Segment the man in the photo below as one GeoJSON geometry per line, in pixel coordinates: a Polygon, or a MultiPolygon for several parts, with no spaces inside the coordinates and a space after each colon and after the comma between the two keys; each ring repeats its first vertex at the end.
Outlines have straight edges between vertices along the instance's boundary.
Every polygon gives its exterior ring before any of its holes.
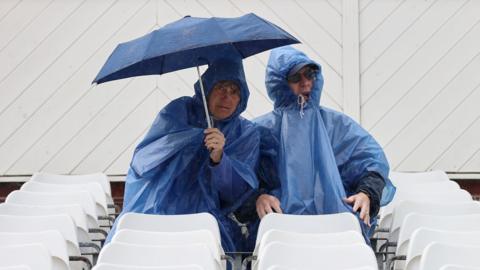
{"type": "MultiPolygon", "coordinates": [[[[320,66],[301,52],[291,47],[284,47],[272,50],[266,72],[266,86],[269,97],[274,101],[274,111],[254,120],[258,124],[261,137],[259,179],[264,187],[253,207],[252,199],[244,208],[237,212],[241,220],[245,222],[248,206],[255,208],[259,218],[271,212],[294,214],[326,214],[344,212],[358,213],[366,240],[372,231],[370,225],[374,224],[376,215],[380,206],[392,199],[394,188],[388,179],[389,166],[382,149],[366,131],[346,115],[323,107],[319,105],[323,82],[320,66]]],[[[257,229],[254,224],[250,238],[254,240],[257,229]]],[[[253,248],[251,240],[249,249],[253,248]]]]}
{"type": "MultiPolygon", "coordinates": [[[[233,58],[223,58],[212,63],[202,77],[208,101],[208,108],[213,118],[214,128],[206,128],[206,122],[199,82],[195,84],[195,97],[182,97],[171,102],[161,110],[146,136],[136,149],[130,167],[126,181],[123,213],[134,212],[153,214],[183,214],[207,212],[215,216],[219,223],[224,251],[236,251],[241,238],[239,226],[227,216],[235,210],[258,184],[254,171],[254,167],[258,160],[259,136],[252,123],[239,116],[246,108],[249,95],[241,59],[233,58]]],[[[112,230],[107,241],[113,236],[115,230],[112,230]]]]}

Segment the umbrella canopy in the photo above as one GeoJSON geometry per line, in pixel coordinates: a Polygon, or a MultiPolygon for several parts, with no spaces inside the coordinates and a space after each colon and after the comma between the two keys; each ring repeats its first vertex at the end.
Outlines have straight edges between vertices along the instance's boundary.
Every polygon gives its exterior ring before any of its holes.
{"type": "Polygon", "coordinates": [[[99,83],[136,76],[162,74],[183,69],[207,64],[214,59],[226,54],[236,53],[243,58],[274,48],[299,42],[296,38],[277,26],[251,13],[237,18],[201,18],[187,16],[179,20],[164,26],[144,36],[125,43],[119,44],[104,65],[95,79],[93,83],[99,83]]]}

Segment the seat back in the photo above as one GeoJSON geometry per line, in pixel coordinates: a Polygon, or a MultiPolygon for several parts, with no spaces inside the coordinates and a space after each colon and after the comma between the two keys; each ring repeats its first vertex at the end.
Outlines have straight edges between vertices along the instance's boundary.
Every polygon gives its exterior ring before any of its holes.
{"type": "Polygon", "coordinates": [[[205,270],[198,265],[191,265],[173,266],[169,266],[163,267],[159,266],[157,267],[153,266],[153,267],[132,266],[128,266],[112,264],[100,263],[102,264],[98,264],[91,270],[145,270],[205,270]]]}
{"type": "Polygon", "coordinates": [[[211,254],[211,252],[207,246],[203,244],[180,245],[174,246],[151,246],[120,243],[109,243],[103,247],[98,259],[98,263],[106,263],[117,264],[127,266],[167,266],[198,265],[204,269],[221,269],[211,254]]]}
{"type": "Polygon", "coordinates": [[[52,269],[51,259],[50,255],[48,251],[43,245],[39,244],[22,244],[24,245],[4,246],[0,246],[0,267],[14,266],[18,266],[23,265],[28,267],[32,270],[41,270],[52,269]]]}
{"type": "Polygon", "coordinates": [[[178,215],[158,215],[134,213],[126,213],[119,218],[117,230],[128,229],[144,231],[165,232],[174,232],[195,231],[201,229],[211,231],[218,243],[221,243],[220,233],[217,221],[211,214],[205,213],[178,215]]]}
{"type": "Polygon", "coordinates": [[[413,183],[426,183],[435,182],[450,181],[448,175],[444,171],[436,170],[435,171],[423,172],[413,172],[415,173],[407,172],[402,172],[390,171],[389,175],[389,179],[391,180],[394,185],[398,186],[407,185],[413,183]]]}
{"type": "Polygon", "coordinates": [[[424,191],[407,191],[397,190],[394,198],[392,202],[381,209],[381,219],[379,222],[379,227],[384,228],[390,228],[392,225],[392,218],[393,210],[396,206],[399,203],[406,200],[413,200],[421,202],[438,203],[447,202],[452,203],[465,202],[469,202],[473,201],[471,194],[465,190],[461,189],[447,190],[440,190],[444,188],[443,187],[437,190],[433,186],[430,191],[422,190],[424,191]]]}
{"type": "Polygon", "coordinates": [[[260,250],[271,242],[277,242],[289,244],[320,246],[337,245],[344,245],[360,243],[365,243],[363,236],[359,233],[355,231],[351,231],[328,233],[300,233],[273,229],[266,232],[263,236],[259,243],[259,245],[255,247],[253,254],[257,255],[260,250]]]}
{"type": "Polygon", "coordinates": [[[480,245],[473,246],[463,245],[456,245],[441,243],[433,242],[427,246],[423,255],[421,259],[420,265],[420,269],[425,270],[437,270],[446,265],[451,264],[461,265],[471,267],[480,267],[480,260],[478,259],[480,252],[480,245]]]}
{"type": "Polygon", "coordinates": [[[453,203],[451,202],[443,202],[439,203],[420,201],[408,200],[400,202],[394,210],[392,216],[392,225],[390,229],[390,233],[392,237],[390,237],[390,241],[396,241],[398,236],[398,231],[403,221],[408,214],[413,213],[432,215],[439,216],[450,216],[474,214],[480,214],[480,203],[475,201],[453,203]]]}
{"type": "Polygon", "coordinates": [[[93,199],[89,193],[84,191],[58,193],[34,192],[17,190],[12,192],[7,196],[6,201],[7,203],[11,203],[33,205],[64,205],[77,204],[81,205],[87,216],[87,226],[90,228],[98,228],[98,217],[95,209],[95,205],[93,199]]]}
{"type": "Polygon", "coordinates": [[[60,232],[65,240],[67,245],[67,251],[70,256],[76,256],[80,255],[79,247],[76,233],[76,229],[72,219],[66,215],[38,216],[20,216],[0,215],[0,232],[10,232],[14,233],[33,232],[38,232],[52,230],[60,232]]]}
{"type": "Polygon", "coordinates": [[[0,215],[6,215],[29,216],[38,216],[53,215],[64,214],[68,215],[73,219],[76,226],[80,231],[79,233],[77,229],[77,236],[79,237],[79,241],[84,238],[83,234],[88,234],[87,219],[86,214],[80,204],[58,205],[42,205],[44,206],[10,203],[0,203],[0,215]]]}
{"type": "Polygon", "coordinates": [[[424,252],[425,248],[430,244],[434,242],[449,244],[472,245],[480,245],[480,227],[478,231],[469,231],[467,232],[455,231],[437,230],[426,228],[420,228],[415,230],[411,237],[410,242],[407,253],[407,258],[405,262],[406,268],[410,270],[419,269],[420,265],[420,261],[421,257],[424,252]]]}
{"type": "Polygon", "coordinates": [[[110,183],[106,174],[102,173],[97,173],[78,175],[65,175],[55,174],[43,172],[37,172],[32,175],[31,181],[35,181],[47,183],[58,184],[80,184],[93,182],[94,183],[99,183],[107,196],[111,198],[111,190],[110,183]]]}
{"type": "Polygon", "coordinates": [[[100,184],[98,183],[72,184],[67,185],[46,183],[35,181],[28,181],[22,185],[21,190],[35,192],[66,192],[85,191],[90,193],[96,204],[97,214],[104,216],[108,215],[107,202],[106,196],[100,184]]]}
{"type": "Polygon", "coordinates": [[[10,246],[22,244],[40,244],[47,248],[52,258],[52,269],[57,270],[69,270],[69,258],[67,252],[67,247],[66,242],[62,235],[58,231],[48,230],[50,231],[34,232],[18,233],[14,233],[0,232],[0,246],[10,246]]]}
{"type": "Polygon", "coordinates": [[[460,265],[448,264],[443,266],[438,270],[480,270],[480,267],[473,267],[460,265]]]}
{"type": "Polygon", "coordinates": [[[10,266],[4,267],[0,266],[0,270],[31,270],[31,268],[25,265],[19,265],[15,266],[10,266]]]}
{"type": "Polygon", "coordinates": [[[473,231],[479,231],[480,218],[480,214],[451,216],[438,216],[410,213],[404,220],[400,229],[398,244],[396,252],[397,255],[407,255],[407,248],[412,235],[415,230],[422,227],[440,230],[473,231]]]}
{"type": "Polygon", "coordinates": [[[302,233],[329,233],[334,232],[355,231],[361,233],[360,225],[358,220],[352,213],[343,213],[324,215],[292,215],[286,214],[270,213],[261,219],[257,236],[256,245],[258,245],[263,236],[267,231],[272,229],[302,233]]]}
{"type": "Polygon", "coordinates": [[[371,248],[365,244],[340,245],[332,246],[323,246],[297,245],[274,242],[270,242],[258,256],[258,270],[266,270],[273,266],[277,266],[298,269],[346,269],[364,267],[377,267],[376,258],[371,248]]]}
{"type": "Polygon", "coordinates": [[[164,246],[175,245],[198,244],[205,244],[211,251],[213,257],[220,262],[221,256],[225,254],[222,248],[218,243],[217,240],[209,230],[202,230],[179,232],[162,232],[142,231],[127,229],[121,229],[116,232],[112,239],[111,243],[122,243],[144,245],[153,245],[164,246]]]}

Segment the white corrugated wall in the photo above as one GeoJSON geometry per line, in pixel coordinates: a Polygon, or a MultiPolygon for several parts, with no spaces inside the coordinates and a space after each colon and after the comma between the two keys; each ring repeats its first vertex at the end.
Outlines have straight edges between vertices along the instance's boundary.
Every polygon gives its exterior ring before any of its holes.
{"type": "MultiPolygon", "coordinates": [[[[323,65],[325,87],[321,104],[350,114],[376,137],[385,148],[393,169],[412,171],[439,169],[455,172],[480,172],[480,75],[480,1],[452,0],[231,0],[197,0],[0,0],[0,175],[28,175],[36,171],[45,171],[74,174],[101,171],[114,175],[126,173],[134,147],[142,137],[160,108],[177,96],[192,95],[197,73],[192,69],[164,75],[129,79],[92,86],[91,82],[111,52],[117,44],[140,36],[186,15],[231,17],[253,12],[273,22],[299,38],[304,44],[296,46],[323,65]]],[[[268,52],[244,60],[251,96],[245,116],[249,118],[268,112],[272,107],[264,89],[264,73],[268,52]]]]}

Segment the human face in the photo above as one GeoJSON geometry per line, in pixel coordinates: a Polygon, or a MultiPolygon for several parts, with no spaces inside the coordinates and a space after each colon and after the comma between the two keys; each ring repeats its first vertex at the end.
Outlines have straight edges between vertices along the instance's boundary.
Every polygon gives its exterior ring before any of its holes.
{"type": "Polygon", "coordinates": [[[208,107],[210,112],[216,120],[222,120],[227,118],[231,116],[235,111],[240,101],[240,89],[236,83],[232,81],[221,81],[216,83],[208,97],[208,107]]]}
{"type": "Polygon", "coordinates": [[[307,98],[309,97],[313,84],[313,82],[315,78],[315,70],[310,67],[306,66],[301,69],[296,73],[293,75],[288,77],[287,80],[289,86],[292,91],[295,95],[302,95],[307,98]]]}

